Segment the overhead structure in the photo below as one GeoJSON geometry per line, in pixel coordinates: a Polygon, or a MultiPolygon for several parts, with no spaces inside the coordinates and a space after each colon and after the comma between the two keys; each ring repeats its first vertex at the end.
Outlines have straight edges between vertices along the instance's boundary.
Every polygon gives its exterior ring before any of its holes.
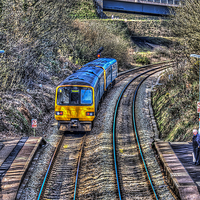
{"type": "Polygon", "coordinates": [[[179,0],[96,0],[96,1],[99,6],[99,8],[102,8],[102,11],[112,11],[119,12],[134,13],[139,14],[158,15],[166,15],[164,16],[170,15],[170,7],[177,7],[181,5],[181,1],[179,0]]]}

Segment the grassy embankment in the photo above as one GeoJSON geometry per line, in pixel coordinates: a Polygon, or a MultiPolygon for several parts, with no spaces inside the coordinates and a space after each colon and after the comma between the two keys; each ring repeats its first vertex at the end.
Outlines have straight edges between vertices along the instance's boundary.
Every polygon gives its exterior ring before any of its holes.
{"type": "MultiPolygon", "coordinates": [[[[154,89],[152,95],[152,104],[154,112],[160,133],[160,139],[168,141],[190,141],[192,137],[192,130],[194,127],[198,127],[198,115],[196,109],[196,103],[198,99],[198,64],[193,66],[189,63],[186,65],[182,63],[169,70],[161,76],[160,81],[163,85],[157,85],[154,89]]],[[[134,33],[138,35],[148,35],[154,42],[158,40],[158,45],[161,40],[161,45],[168,47],[171,43],[171,41],[175,42],[180,42],[180,39],[176,37],[168,37],[172,36],[168,22],[169,21],[154,21],[147,23],[143,21],[132,23],[128,26],[135,27],[139,26],[134,33]],[[142,34],[141,30],[145,30],[142,34]]],[[[163,53],[163,54],[168,56],[172,56],[174,49],[170,50],[166,48],[167,49],[159,49],[158,56],[163,53]]]]}
{"type": "Polygon", "coordinates": [[[198,76],[194,75],[193,71],[195,67],[187,66],[180,66],[170,70],[161,77],[161,81],[162,85],[156,86],[152,95],[152,102],[155,115],[160,133],[160,138],[167,141],[190,141],[192,137],[192,129],[198,126],[198,121],[197,106],[199,85],[198,84],[198,76]]]}
{"type": "MultiPolygon", "coordinates": [[[[135,47],[130,38],[133,33],[138,35],[141,27],[137,27],[138,23],[132,22],[105,20],[99,20],[95,13],[95,9],[92,1],[68,1],[63,3],[61,0],[53,3],[42,3],[39,1],[33,4],[29,2],[25,4],[24,1],[15,3],[10,0],[2,2],[1,6],[0,27],[0,49],[5,49],[5,54],[1,55],[0,65],[1,64],[0,74],[1,84],[0,92],[1,96],[0,101],[0,126],[1,136],[16,135],[32,135],[34,130],[30,127],[31,119],[38,119],[38,128],[35,134],[40,135],[45,134],[46,129],[53,120],[54,100],[55,87],[74,70],[89,61],[96,59],[96,52],[99,47],[104,46],[103,56],[116,58],[122,70],[132,67],[131,63],[135,63],[137,54],[135,54],[135,47]],[[12,16],[12,21],[9,20],[12,16]]],[[[147,21],[146,26],[150,28],[149,33],[154,30],[147,21]]],[[[163,55],[155,53],[158,61],[163,55]]],[[[151,23],[160,24],[156,29],[163,23],[159,21],[151,23]]]]}

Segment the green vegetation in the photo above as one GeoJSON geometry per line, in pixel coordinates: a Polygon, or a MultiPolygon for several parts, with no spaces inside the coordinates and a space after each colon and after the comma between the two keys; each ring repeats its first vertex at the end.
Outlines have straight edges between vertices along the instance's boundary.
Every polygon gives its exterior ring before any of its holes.
{"type": "Polygon", "coordinates": [[[85,13],[84,9],[87,8],[94,14],[94,8],[90,9],[93,4],[91,1],[65,1],[61,0],[54,2],[47,3],[39,1],[35,2],[29,2],[21,1],[17,3],[8,0],[3,2],[1,23],[0,30],[0,36],[3,38],[0,42],[0,48],[5,50],[6,53],[2,56],[0,62],[1,64],[0,75],[2,82],[0,90],[17,89],[21,89],[26,88],[29,83],[34,80],[38,80],[41,72],[48,74],[59,74],[66,60],[70,61],[77,65],[81,65],[86,63],[89,61],[96,59],[96,52],[102,45],[105,50],[101,56],[117,58],[119,65],[126,67],[129,60],[128,57],[128,49],[131,46],[126,25],[124,22],[109,22],[97,20],[86,20],[81,21],[78,19],[74,20],[73,18],[80,17],[80,18],[91,17],[88,11],[89,15],[84,17],[81,12],[85,13]],[[77,12],[77,17],[72,14],[77,12]]]}
{"type": "Polygon", "coordinates": [[[162,76],[162,86],[157,86],[152,98],[153,106],[159,129],[161,138],[170,141],[187,141],[192,139],[192,129],[198,126],[198,118],[196,101],[198,101],[199,85],[198,86],[199,78],[199,65],[195,58],[190,58],[190,54],[200,54],[199,46],[200,44],[200,33],[199,29],[200,15],[199,11],[200,7],[200,3],[196,0],[192,1],[186,0],[184,6],[175,8],[176,15],[172,16],[168,24],[169,24],[170,32],[176,37],[175,42],[174,49],[171,53],[179,65],[177,65],[162,76]]]}
{"type": "Polygon", "coordinates": [[[179,42],[176,46],[176,57],[182,59],[183,57],[188,58],[191,53],[193,53],[200,54],[200,48],[199,50],[200,40],[200,28],[198,25],[200,22],[200,15],[199,11],[200,7],[200,4],[198,0],[194,0],[190,1],[191,0],[188,0],[184,1],[184,6],[180,7],[174,8],[175,13],[177,14],[171,18],[169,25],[172,32],[175,36],[179,38],[179,42]]]}
{"type": "Polygon", "coordinates": [[[10,125],[10,128],[13,129],[17,129],[18,132],[27,133],[31,133],[32,131],[30,125],[27,120],[21,112],[15,109],[11,108],[5,108],[5,107],[2,109],[3,111],[6,115],[6,117],[10,125]]]}
{"type": "MultiPolygon", "coordinates": [[[[170,28],[170,25],[169,20],[164,20],[160,19],[158,20],[141,20],[131,21],[127,21],[127,25],[130,32],[130,34],[132,37],[137,36],[143,36],[154,37],[155,40],[159,40],[159,38],[156,39],[155,37],[170,37],[172,36],[172,32],[170,28]]],[[[164,42],[164,39],[163,40],[164,42]]]]}
{"type": "Polygon", "coordinates": [[[150,64],[150,62],[149,58],[145,57],[147,56],[137,55],[136,58],[136,63],[143,64],[141,65],[146,65],[150,64]]]}
{"type": "Polygon", "coordinates": [[[146,21],[149,20],[147,21],[152,20],[165,20],[166,18],[167,17],[154,16],[137,14],[127,13],[121,13],[108,11],[104,11],[104,12],[109,19],[111,19],[112,14],[114,18],[114,19],[121,20],[121,19],[134,20],[142,20],[146,21]]]}
{"type": "Polygon", "coordinates": [[[94,2],[90,0],[76,0],[72,9],[70,12],[70,16],[73,18],[80,19],[97,19],[98,17],[96,13],[96,8],[95,10],[94,2]]]}
{"type": "Polygon", "coordinates": [[[162,86],[157,86],[153,93],[152,103],[154,110],[155,116],[157,120],[158,127],[160,131],[160,137],[168,141],[184,141],[191,140],[192,129],[197,126],[198,118],[196,111],[196,103],[198,99],[198,81],[191,80],[190,74],[192,69],[184,66],[174,66],[174,68],[166,72],[161,78],[162,86]]]}

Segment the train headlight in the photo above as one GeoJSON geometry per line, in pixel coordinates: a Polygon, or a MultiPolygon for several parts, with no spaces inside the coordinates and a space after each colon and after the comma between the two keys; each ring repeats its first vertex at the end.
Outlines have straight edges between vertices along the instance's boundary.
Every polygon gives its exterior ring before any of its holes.
{"type": "Polygon", "coordinates": [[[63,115],[63,111],[56,111],[56,115],[63,115]]]}
{"type": "Polygon", "coordinates": [[[94,116],[94,112],[86,112],[86,116],[94,116]]]}

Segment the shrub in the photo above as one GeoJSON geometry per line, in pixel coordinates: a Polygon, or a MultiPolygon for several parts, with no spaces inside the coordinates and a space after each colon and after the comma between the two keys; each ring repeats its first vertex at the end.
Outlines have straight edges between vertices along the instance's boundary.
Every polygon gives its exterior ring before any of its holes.
{"type": "Polygon", "coordinates": [[[85,21],[76,20],[73,25],[76,32],[76,39],[73,44],[73,48],[68,48],[71,52],[74,61],[78,61],[78,64],[84,64],[89,61],[93,60],[97,58],[97,50],[102,46],[104,47],[104,51],[102,52],[101,57],[110,57],[115,58],[120,66],[127,66],[128,64],[129,58],[128,54],[129,42],[126,37],[126,29],[121,30],[121,24],[108,22],[106,21],[102,22],[97,20],[85,21]]]}
{"type": "Polygon", "coordinates": [[[144,65],[146,65],[150,64],[150,62],[149,58],[148,58],[145,56],[137,55],[136,59],[136,63],[144,65]]]}

